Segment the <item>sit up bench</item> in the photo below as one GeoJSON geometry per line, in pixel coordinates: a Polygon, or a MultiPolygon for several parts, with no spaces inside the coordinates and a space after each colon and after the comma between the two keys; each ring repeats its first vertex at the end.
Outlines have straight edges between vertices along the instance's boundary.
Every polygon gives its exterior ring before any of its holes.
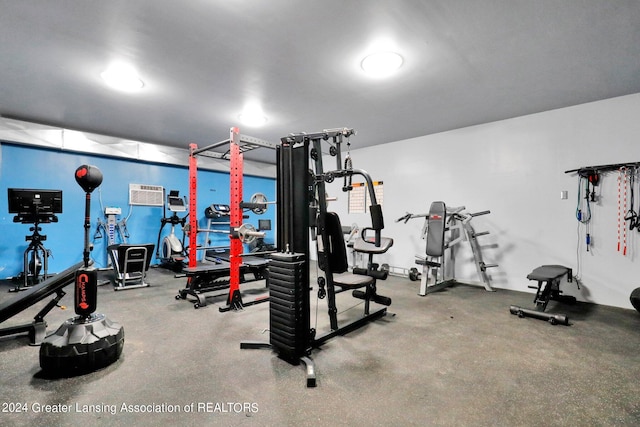
{"type": "Polygon", "coordinates": [[[530,281],[537,281],[537,286],[529,286],[530,288],[537,289],[536,295],[534,300],[535,310],[528,309],[516,306],[510,306],[510,313],[522,317],[531,317],[548,321],[552,324],[558,324],[569,325],[569,320],[567,316],[560,314],[550,314],[544,312],[550,300],[571,304],[576,302],[576,297],[562,295],[560,288],[561,281],[566,275],[568,283],[573,281],[572,269],[561,265],[543,265],[533,270],[527,277],[530,281]]]}

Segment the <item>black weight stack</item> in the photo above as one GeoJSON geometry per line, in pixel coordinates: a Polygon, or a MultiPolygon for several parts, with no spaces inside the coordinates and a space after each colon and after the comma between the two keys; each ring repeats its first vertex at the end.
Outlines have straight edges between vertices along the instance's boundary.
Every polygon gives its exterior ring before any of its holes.
{"type": "Polygon", "coordinates": [[[273,349],[281,358],[294,365],[299,364],[301,357],[308,355],[311,349],[310,344],[311,340],[309,318],[309,289],[304,276],[305,268],[305,255],[300,253],[276,253],[271,256],[269,267],[270,335],[270,343],[273,349]]]}

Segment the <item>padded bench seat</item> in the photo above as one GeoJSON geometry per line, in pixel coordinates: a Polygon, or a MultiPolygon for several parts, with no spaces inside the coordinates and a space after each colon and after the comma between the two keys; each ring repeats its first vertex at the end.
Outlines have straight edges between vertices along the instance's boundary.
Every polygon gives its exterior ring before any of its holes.
{"type": "Polygon", "coordinates": [[[354,289],[366,286],[372,284],[375,280],[373,277],[365,275],[353,274],[354,273],[344,272],[346,273],[334,274],[333,276],[333,280],[335,284],[343,288],[348,289],[354,289]]]}
{"type": "Polygon", "coordinates": [[[531,280],[540,281],[547,281],[559,279],[565,275],[569,273],[569,280],[571,280],[571,269],[567,267],[559,265],[544,265],[534,269],[531,273],[527,275],[527,279],[531,280]]]}
{"type": "Polygon", "coordinates": [[[527,275],[527,279],[537,281],[537,286],[528,286],[531,288],[538,288],[534,299],[535,309],[531,310],[514,305],[510,306],[510,313],[521,317],[531,317],[548,321],[552,324],[558,324],[569,325],[569,319],[566,315],[560,314],[552,314],[544,313],[548,303],[551,300],[567,303],[576,303],[576,297],[563,295],[559,285],[566,274],[568,283],[573,281],[572,273],[572,269],[561,265],[544,265],[534,269],[531,273],[527,275]]]}

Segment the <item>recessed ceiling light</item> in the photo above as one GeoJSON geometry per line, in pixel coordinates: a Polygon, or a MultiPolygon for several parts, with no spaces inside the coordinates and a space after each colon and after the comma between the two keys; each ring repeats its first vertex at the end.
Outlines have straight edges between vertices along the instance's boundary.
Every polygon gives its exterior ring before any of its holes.
{"type": "Polygon", "coordinates": [[[361,63],[361,68],[369,75],[373,77],[385,77],[392,74],[403,65],[403,58],[398,53],[389,51],[384,51],[371,54],[364,58],[361,63]]]}
{"type": "Polygon", "coordinates": [[[267,119],[263,112],[261,108],[257,106],[247,106],[238,116],[238,118],[244,125],[252,127],[258,127],[264,125],[267,121],[267,119]]]}
{"type": "Polygon", "coordinates": [[[111,87],[117,90],[130,92],[139,90],[144,86],[144,82],[139,77],[133,67],[123,64],[113,64],[100,75],[106,83],[111,87]]]}

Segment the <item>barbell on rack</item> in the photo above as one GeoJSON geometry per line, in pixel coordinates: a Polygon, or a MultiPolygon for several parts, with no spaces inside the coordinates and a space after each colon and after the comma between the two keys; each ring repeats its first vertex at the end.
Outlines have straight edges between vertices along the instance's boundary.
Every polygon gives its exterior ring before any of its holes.
{"type": "MultiPolygon", "coordinates": [[[[268,210],[268,205],[278,203],[275,201],[268,201],[267,197],[262,193],[254,193],[251,197],[249,202],[241,202],[241,208],[249,210],[258,215],[264,214],[268,210]]],[[[327,202],[338,200],[334,197],[330,197],[327,194],[327,202]]]]}
{"type": "Polygon", "coordinates": [[[275,204],[275,201],[268,201],[267,197],[262,193],[254,193],[251,197],[249,202],[241,202],[241,208],[250,210],[257,215],[261,215],[266,212],[269,204],[275,204]]]}
{"type": "Polygon", "coordinates": [[[265,232],[257,231],[253,225],[247,223],[243,223],[240,227],[236,229],[236,234],[237,232],[238,237],[243,243],[248,244],[252,243],[256,238],[264,238],[266,234],[265,232]]]}
{"type": "MultiPolygon", "coordinates": [[[[257,238],[265,238],[266,233],[261,231],[257,231],[253,225],[247,223],[243,223],[240,227],[234,229],[232,234],[242,241],[242,243],[249,244],[253,242],[257,238]]],[[[197,232],[206,232],[222,234],[231,235],[230,231],[225,230],[207,229],[198,229],[197,232]]]]}

